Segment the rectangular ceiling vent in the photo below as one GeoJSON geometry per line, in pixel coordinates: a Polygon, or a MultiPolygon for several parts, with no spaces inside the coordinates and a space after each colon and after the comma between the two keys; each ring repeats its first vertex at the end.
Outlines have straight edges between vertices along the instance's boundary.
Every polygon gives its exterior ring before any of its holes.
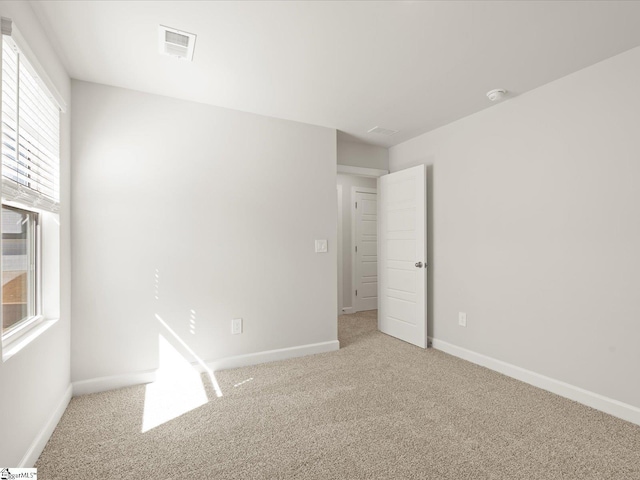
{"type": "Polygon", "coordinates": [[[397,133],[398,133],[398,131],[384,128],[377,126],[367,131],[369,132],[367,133],[373,133],[387,136],[391,136],[397,133]]]}
{"type": "Polygon", "coordinates": [[[160,25],[159,28],[159,49],[160,53],[191,61],[193,60],[193,54],[195,45],[196,35],[178,30],[173,28],[160,25]]]}

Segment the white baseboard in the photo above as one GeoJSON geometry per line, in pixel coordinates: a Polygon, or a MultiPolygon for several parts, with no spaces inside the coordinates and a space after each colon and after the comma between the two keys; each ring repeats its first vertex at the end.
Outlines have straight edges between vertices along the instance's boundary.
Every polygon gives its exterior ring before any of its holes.
{"type": "Polygon", "coordinates": [[[310,355],[335,351],[339,349],[339,341],[332,341],[305,345],[281,349],[259,352],[255,353],[224,358],[206,363],[213,371],[230,369],[282,360],[310,355]]]}
{"type": "Polygon", "coordinates": [[[60,420],[70,401],[72,396],[72,385],[70,384],[47,421],[30,446],[18,466],[20,468],[32,468],[39,457],[60,420]]]}
{"type": "Polygon", "coordinates": [[[537,373],[466,349],[435,338],[430,338],[433,348],[482,366],[537,387],[596,409],[640,426],[640,408],[604,396],[549,377],[537,373]]]}
{"type": "MultiPolygon", "coordinates": [[[[224,358],[212,361],[206,362],[206,366],[214,371],[253,365],[338,350],[340,342],[332,341],[261,352],[224,358]]],[[[136,385],[154,382],[156,378],[156,370],[147,371],[128,374],[109,376],[73,382],[73,396],[96,393],[136,385]]],[[[201,373],[205,372],[204,364],[196,362],[192,364],[195,369],[201,373]]]]}
{"type": "Polygon", "coordinates": [[[350,314],[354,313],[353,308],[354,307],[343,307],[342,312],[342,314],[350,314]]]}
{"type": "Polygon", "coordinates": [[[156,370],[150,370],[148,371],[126,374],[101,377],[81,381],[73,382],[73,396],[76,396],[116,389],[136,385],[150,383],[156,380],[156,370]]]}

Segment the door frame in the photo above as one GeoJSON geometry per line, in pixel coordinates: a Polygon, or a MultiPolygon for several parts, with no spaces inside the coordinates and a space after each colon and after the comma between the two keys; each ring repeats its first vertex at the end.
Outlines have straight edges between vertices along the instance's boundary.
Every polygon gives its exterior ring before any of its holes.
{"type": "Polygon", "coordinates": [[[357,256],[355,252],[356,240],[356,208],[355,206],[357,193],[371,193],[376,194],[376,200],[377,202],[378,189],[376,188],[351,186],[351,191],[351,247],[350,245],[352,258],[351,277],[352,284],[351,293],[352,314],[360,311],[356,305],[356,297],[355,292],[357,284],[356,280],[357,276],[356,274],[357,270],[357,256]]]}
{"type": "Polygon", "coordinates": [[[337,202],[338,212],[337,235],[337,253],[338,263],[337,267],[338,273],[338,277],[337,281],[338,285],[338,309],[337,314],[338,316],[343,314],[344,303],[343,292],[344,289],[343,284],[344,281],[343,276],[343,190],[342,185],[337,185],[337,202]]]}

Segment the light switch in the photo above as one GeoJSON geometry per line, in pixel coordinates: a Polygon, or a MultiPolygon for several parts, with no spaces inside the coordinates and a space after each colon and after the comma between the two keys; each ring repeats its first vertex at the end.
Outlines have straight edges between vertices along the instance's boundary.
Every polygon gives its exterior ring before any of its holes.
{"type": "Polygon", "coordinates": [[[242,332],[242,322],[243,324],[242,318],[236,318],[232,320],[232,324],[231,333],[235,335],[236,334],[241,334],[242,332]]]}
{"type": "Polygon", "coordinates": [[[328,251],[327,240],[325,239],[321,239],[319,240],[315,240],[315,252],[318,253],[325,253],[328,251]]]}

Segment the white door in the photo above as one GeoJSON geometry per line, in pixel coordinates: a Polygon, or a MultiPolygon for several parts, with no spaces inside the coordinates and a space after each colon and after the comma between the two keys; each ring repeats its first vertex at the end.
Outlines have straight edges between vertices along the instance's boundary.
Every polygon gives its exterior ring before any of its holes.
{"type": "Polygon", "coordinates": [[[354,217],[354,252],[353,284],[354,292],[353,302],[354,312],[378,308],[377,299],[378,282],[377,277],[377,196],[375,190],[367,189],[369,192],[355,190],[354,217]]]}
{"type": "Polygon", "coordinates": [[[379,259],[379,300],[378,323],[380,331],[423,348],[427,346],[426,299],[426,174],[424,164],[380,177],[378,181],[379,259]]]}

